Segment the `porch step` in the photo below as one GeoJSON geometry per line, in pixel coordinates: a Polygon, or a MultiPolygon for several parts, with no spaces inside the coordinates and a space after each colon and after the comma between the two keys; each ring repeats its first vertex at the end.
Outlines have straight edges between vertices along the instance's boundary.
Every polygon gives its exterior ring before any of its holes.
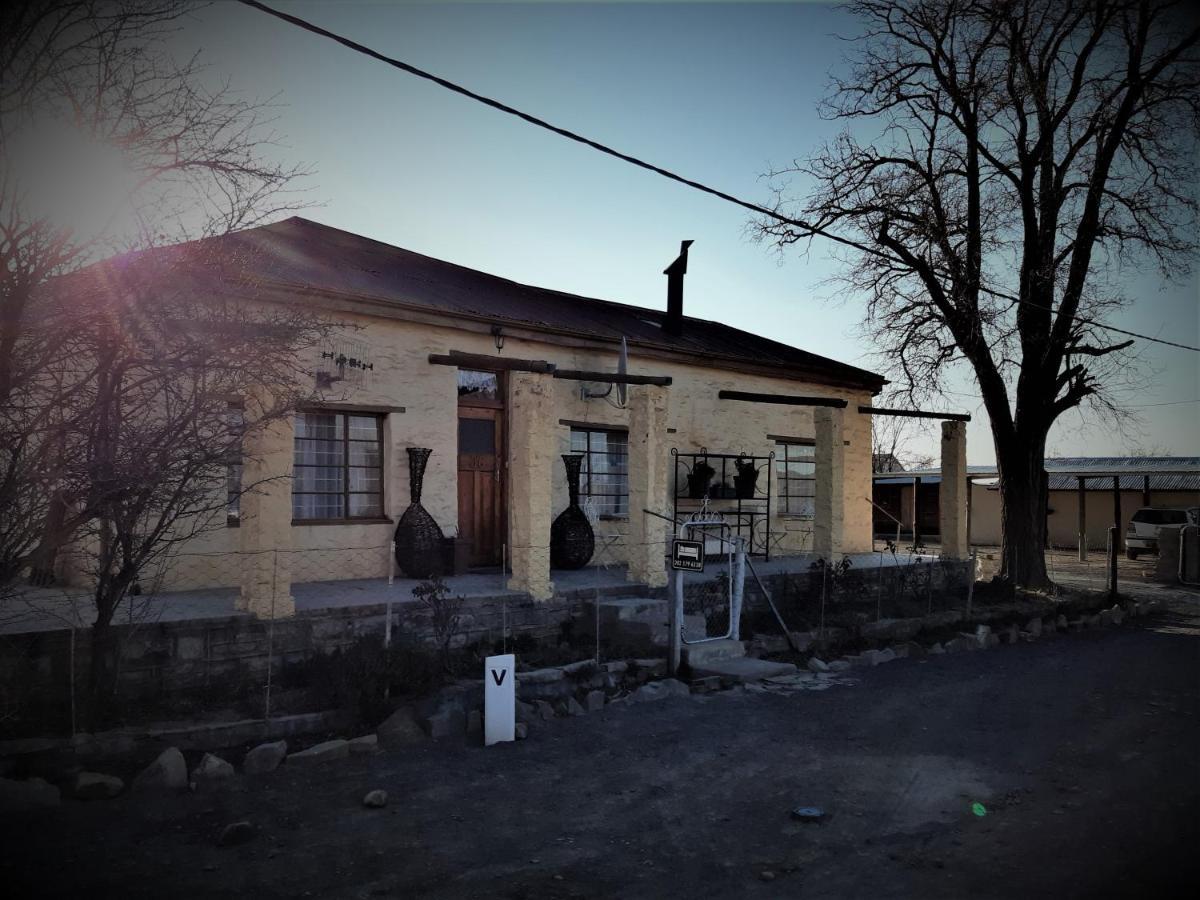
{"type": "Polygon", "coordinates": [[[710,668],[712,664],[733,659],[744,658],[745,654],[744,642],[727,638],[690,645],[684,645],[682,649],[683,658],[691,667],[694,671],[710,668]]]}
{"type": "Polygon", "coordinates": [[[741,683],[756,682],[771,678],[782,677],[796,673],[798,667],[789,663],[776,662],[746,657],[711,661],[701,666],[693,665],[693,677],[716,676],[741,683]]]}

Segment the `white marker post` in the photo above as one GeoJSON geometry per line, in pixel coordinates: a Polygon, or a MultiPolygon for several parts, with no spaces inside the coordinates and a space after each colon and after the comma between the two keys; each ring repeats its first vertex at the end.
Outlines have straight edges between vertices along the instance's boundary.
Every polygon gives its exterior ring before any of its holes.
{"type": "Polygon", "coordinates": [[[484,671],[484,729],[485,747],[500,742],[515,741],[515,654],[486,657],[484,671]]]}

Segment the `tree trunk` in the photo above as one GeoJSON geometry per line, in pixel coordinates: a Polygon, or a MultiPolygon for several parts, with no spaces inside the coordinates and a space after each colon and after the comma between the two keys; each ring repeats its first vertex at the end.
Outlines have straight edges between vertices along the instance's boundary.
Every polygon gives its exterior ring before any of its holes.
{"type": "Polygon", "coordinates": [[[1045,561],[1046,529],[1046,503],[1044,457],[1045,435],[1035,436],[1018,434],[1009,441],[996,438],[996,452],[999,471],[1003,543],[1001,577],[1016,587],[1043,588],[1049,585],[1045,561]]]}
{"type": "Polygon", "coordinates": [[[86,718],[90,729],[95,730],[106,724],[115,691],[116,658],[118,649],[117,635],[111,625],[112,614],[99,614],[91,629],[90,654],[86,718]]]}

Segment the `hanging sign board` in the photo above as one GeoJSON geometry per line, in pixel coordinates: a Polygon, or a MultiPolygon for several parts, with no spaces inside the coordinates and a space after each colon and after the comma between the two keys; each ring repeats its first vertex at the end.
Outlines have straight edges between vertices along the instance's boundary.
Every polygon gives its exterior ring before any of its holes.
{"type": "Polygon", "coordinates": [[[485,658],[484,675],[484,739],[487,746],[500,742],[510,742],[515,740],[515,655],[508,654],[485,658]]]}
{"type": "Polygon", "coordinates": [[[672,569],[686,571],[703,571],[705,564],[705,550],[703,540],[673,539],[671,557],[672,569]]]}

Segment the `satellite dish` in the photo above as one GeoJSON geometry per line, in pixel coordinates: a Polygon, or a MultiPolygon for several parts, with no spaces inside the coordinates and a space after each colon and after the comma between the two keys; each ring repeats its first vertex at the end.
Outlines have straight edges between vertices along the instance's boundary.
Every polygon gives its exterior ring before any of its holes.
{"type": "MultiPolygon", "coordinates": [[[[623,376],[627,374],[628,366],[628,355],[626,338],[623,335],[620,349],[617,370],[618,375],[623,376]]],[[[625,407],[627,396],[627,385],[624,383],[617,383],[616,387],[618,402],[621,407],[625,407]]]]}
{"type": "MultiPolygon", "coordinates": [[[[611,398],[615,386],[617,401],[615,405],[619,408],[625,408],[627,396],[627,385],[623,383],[609,382],[607,390],[602,393],[590,393],[584,384],[580,384],[580,395],[583,400],[611,398]]],[[[628,363],[627,339],[623,336],[621,342],[617,367],[617,375],[627,375],[628,363]]],[[[612,405],[612,400],[607,401],[612,405]]]]}

